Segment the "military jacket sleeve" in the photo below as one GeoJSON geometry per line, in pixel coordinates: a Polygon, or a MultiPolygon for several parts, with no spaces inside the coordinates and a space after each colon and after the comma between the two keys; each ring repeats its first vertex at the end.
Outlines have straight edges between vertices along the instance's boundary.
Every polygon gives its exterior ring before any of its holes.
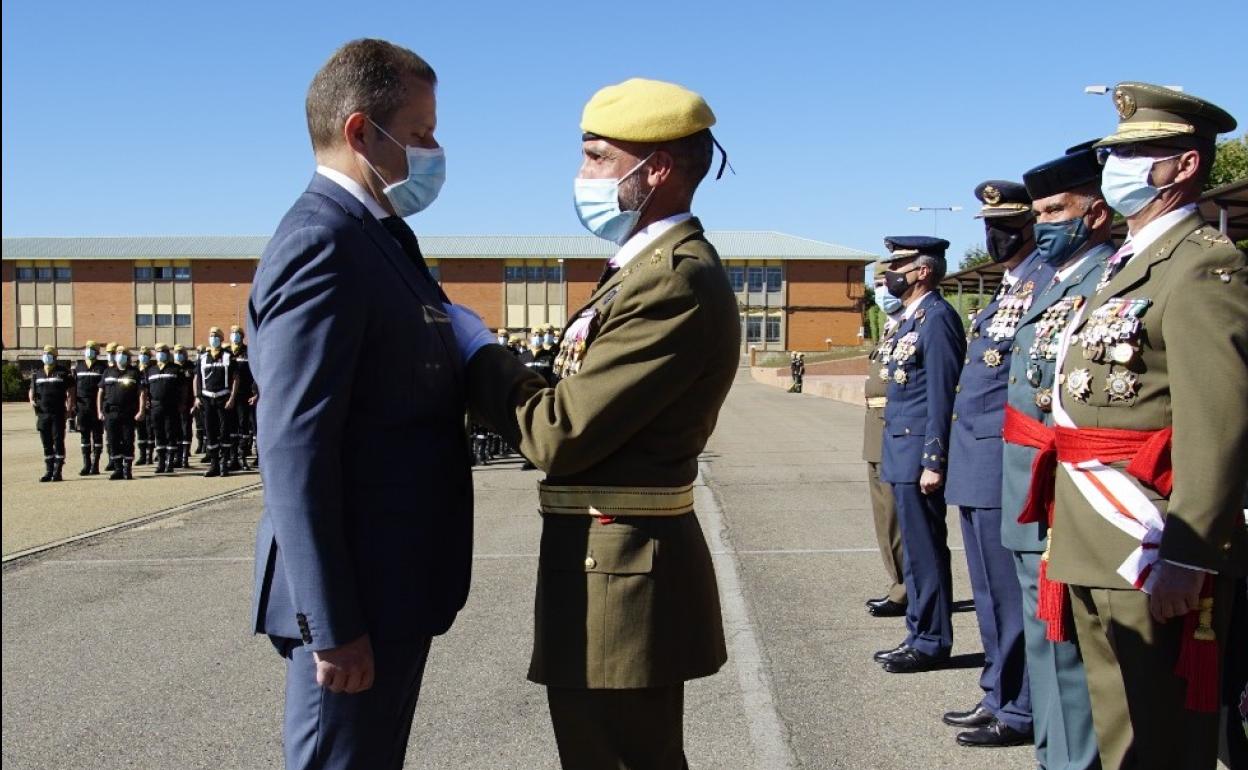
{"type": "Polygon", "coordinates": [[[921,464],[923,468],[944,472],[947,463],[953,401],[962,365],[962,358],[966,349],[966,342],[960,322],[955,313],[949,311],[929,314],[923,345],[924,366],[926,370],[926,395],[927,413],[924,444],[921,464]]]}

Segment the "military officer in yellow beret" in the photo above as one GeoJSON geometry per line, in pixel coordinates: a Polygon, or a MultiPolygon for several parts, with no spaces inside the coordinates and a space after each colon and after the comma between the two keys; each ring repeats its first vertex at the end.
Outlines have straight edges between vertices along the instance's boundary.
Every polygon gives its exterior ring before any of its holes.
{"type": "Polygon", "coordinates": [[[711,433],[737,367],[740,336],[736,300],[718,256],[690,211],[694,193],[712,164],[714,115],[701,96],[671,83],[635,79],[598,91],[585,107],[581,124],[583,161],[575,186],[576,209],[586,229],[621,246],[586,304],[575,313],[562,342],[560,382],[553,387],[491,342],[492,335],[469,310],[452,307],[452,318],[468,368],[470,406],[548,473],[539,490],[543,520],[531,680],[545,685],[561,761],[565,768],[683,768],[683,697],[685,681],[715,673],[727,659],[711,557],[694,512],[693,484],[698,472],[697,459],[711,433]]]}
{"type": "Polygon", "coordinates": [[[1219,670],[1226,648],[1232,580],[1248,568],[1248,541],[1242,504],[1248,473],[1248,403],[1242,392],[1248,377],[1248,257],[1200,217],[1196,205],[1213,163],[1216,134],[1235,129],[1236,120],[1214,103],[1160,86],[1134,82],[1118,84],[1113,94],[1120,121],[1117,131],[1099,142],[1104,199],[1127,220],[1128,238],[1105,266],[1098,286],[1062,338],[1052,407],[1057,455],[1055,520],[1050,535],[1049,579],[1067,584],[1077,636],[1084,661],[1103,768],[1214,768],[1218,744],[1219,670]]]}

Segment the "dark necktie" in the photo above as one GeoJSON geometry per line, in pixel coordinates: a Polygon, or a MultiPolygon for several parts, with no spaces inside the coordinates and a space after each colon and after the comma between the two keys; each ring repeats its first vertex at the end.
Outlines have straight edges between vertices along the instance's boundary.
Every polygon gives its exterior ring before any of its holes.
{"type": "Polygon", "coordinates": [[[449,300],[439,284],[433,277],[421,253],[416,235],[407,223],[400,217],[393,216],[380,219],[381,223],[400,245],[403,251],[417,269],[437,292],[442,302],[449,303],[449,300]]]}

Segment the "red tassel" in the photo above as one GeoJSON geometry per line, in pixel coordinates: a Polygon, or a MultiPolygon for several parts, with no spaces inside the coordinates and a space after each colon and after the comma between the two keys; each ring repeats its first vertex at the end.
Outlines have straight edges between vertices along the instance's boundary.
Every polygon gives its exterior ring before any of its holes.
{"type": "Polygon", "coordinates": [[[1213,579],[1207,575],[1202,589],[1199,609],[1188,613],[1184,618],[1183,637],[1175,674],[1187,682],[1185,708],[1191,711],[1205,713],[1215,713],[1219,708],[1219,668],[1217,638],[1213,628],[1213,579]]]}
{"type": "Polygon", "coordinates": [[[1068,605],[1068,596],[1065,583],[1049,580],[1047,573],[1048,561],[1047,552],[1039,567],[1038,590],[1038,600],[1036,617],[1046,623],[1046,637],[1049,641],[1062,642],[1071,640],[1067,623],[1068,605]]]}

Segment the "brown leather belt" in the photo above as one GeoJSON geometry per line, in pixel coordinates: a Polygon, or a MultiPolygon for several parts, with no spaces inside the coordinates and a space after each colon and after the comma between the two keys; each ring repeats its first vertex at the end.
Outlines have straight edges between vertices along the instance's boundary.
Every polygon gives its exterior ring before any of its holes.
{"type": "Polygon", "coordinates": [[[679,516],[694,511],[693,485],[677,487],[564,486],[547,485],[542,482],[539,486],[540,511],[545,514],[608,516],[641,516],[656,517],[679,516]]]}

